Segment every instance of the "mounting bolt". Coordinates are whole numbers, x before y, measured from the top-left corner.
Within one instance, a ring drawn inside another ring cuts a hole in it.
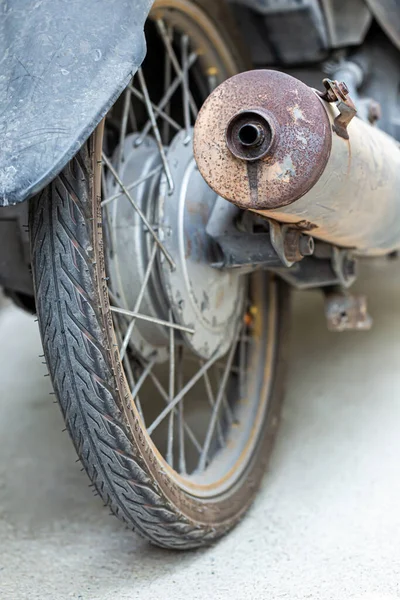
[[[314,243],[314,239],[310,236],[301,234],[299,242],[299,247],[300,253],[304,256],[309,256],[313,254],[314,252],[315,245]]]
[[[299,230],[294,229],[290,229],[285,233],[284,244],[284,250],[286,258],[291,262],[299,262],[303,257],[312,255],[314,251],[314,241],[312,237],[307,235],[302,234]]]
[[[338,83],[338,88],[343,96],[345,97],[346,96],[349,94],[349,90],[345,82],[343,81]]]

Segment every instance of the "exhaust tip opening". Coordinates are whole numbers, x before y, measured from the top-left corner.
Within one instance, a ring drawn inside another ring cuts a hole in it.
[[[275,136],[275,132],[271,121],[263,111],[255,110],[251,111],[242,111],[233,116],[226,129],[226,140],[227,146],[233,155],[242,160],[253,161],[257,160],[266,155],[271,148]]]
[[[241,126],[238,132],[238,138],[242,145],[247,146],[253,146],[257,145],[261,142],[263,137],[263,133],[262,128],[253,123],[249,123]]]

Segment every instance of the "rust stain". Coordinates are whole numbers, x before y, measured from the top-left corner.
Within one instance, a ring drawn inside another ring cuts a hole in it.
[[[258,205],[258,161],[253,162],[247,162],[247,174],[250,191],[251,204]]]
[[[244,209],[261,210],[275,209],[292,203],[305,194],[318,180],[325,168],[331,150],[332,134],[328,117],[320,99],[314,91],[303,83],[284,73],[267,70],[257,70],[239,74],[222,83],[208,98],[201,109],[195,126],[194,139],[194,155],[200,171],[210,187],[220,195]],[[243,114],[257,113],[267,115],[273,134],[273,142],[265,155],[255,160],[245,160],[230,150],[227,143],[228,127],[237,118],[242,125]]]

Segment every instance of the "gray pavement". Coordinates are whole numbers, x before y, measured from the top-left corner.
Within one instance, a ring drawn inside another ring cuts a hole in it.
[[[0,600],[65,600],[185,599],[270,600],[343,599],[384,600],[400,598],[400,266],[381,262],[365,269],[357,288],[368,293],[376,327],[369,333],[332,334],[325,330],[320,296],[316,293],[296,294],[291,349],[292,358],[282,424],[272,462],[255,506],[235,531],[211,549],[183,554],[157,550],[130,533],[94,498],[65,432],[57,404],[53,404],[45,368],[41,363],[39,334],[33,318],[8,305],[0,314]]]

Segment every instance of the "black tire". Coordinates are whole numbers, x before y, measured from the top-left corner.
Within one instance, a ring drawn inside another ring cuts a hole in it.
[[[82,463],[105,505],[128,526],[161,547],[188,549],[205,545],[221,536],[236,524],[252,502],[265,470],[277,426],[282,397],[282,385],[285,365],[283,355],[288,319],[288,290],[282,282],[276,282],[278,298],[277,331],[272,385],[262,433],[250,460],[236,484],[221,497],[205,500],[195,497],[180,487],[169,477],[143,432],[137,414],[131,405],[115,340],[109,303],[103,251],[100,198],[96,184],[96,160],[102,132],[98,129],[60,175],[30,204],[31,251],[38,318],[45,355],[53,385],[62,410],[66,425]]]

